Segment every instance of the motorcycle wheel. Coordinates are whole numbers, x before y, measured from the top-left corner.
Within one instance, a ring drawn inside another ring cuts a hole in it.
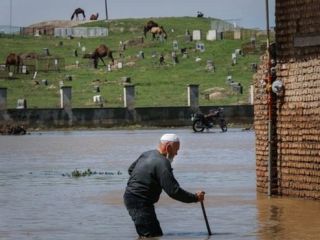
[[[203,125],[201,120],[195,120],[193,123],[192,127],[195,133],[196,132],[203,132],[205,127]]]
[[[225,120],[223,118],[220,122],[220,127],[222,131],[222,132],[226,132],[227,130],[227,124]]]

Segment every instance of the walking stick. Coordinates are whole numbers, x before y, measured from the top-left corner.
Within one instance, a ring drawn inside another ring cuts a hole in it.
[[[201,202],[202,211],[204,216],[204,217],[208,233],[209,236],[212,235],[212,234],[209,224],[205,210],[204,205],[202,200]]]

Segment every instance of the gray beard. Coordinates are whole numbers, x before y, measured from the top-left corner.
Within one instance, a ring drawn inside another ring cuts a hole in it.
[[[170,157],[168,154],[166,157],[169,161],[171,164],[173,162],[174,158],[175,157]]]

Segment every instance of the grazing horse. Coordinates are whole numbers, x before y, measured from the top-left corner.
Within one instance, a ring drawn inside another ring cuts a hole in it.
[[[21,59],[20,59],[19,55],[18,55],[14,53],[11,53],[7,56],[6,60],[6,64],[5,62],[6,67],[10,73],[10,67],[13,66],[14,66],[14,71],[15,69],[17,73],[19,72],[19,68]]]
[[[157,35],[157,39],[159,36],[163,36],[165,40],[166,38],[167,40],[167,34],[163,27],[161,26],[159,27],[152,27],[150,31],[152,33],[153,39],[154,40]]]
[[[86,16],[85,18],[85,13],[83,9],[79,8],[78,8],[76,9],[75,9],[71,17],[71,20],[73,20],[74,16],[76,16],[76,20],[79,20],[78,15],[81,14],[83,15],[83,20],[85,20]]]
[[[95,14],[93,14],[90,16],[90,20],[97,20],[99,16],[99,13]]]
[[[86,54],[82,57],[85,58],[89,58],[94,59],[94,68],[97,68],[98,66],[98,62],[99,58],[103,63],[105,67],[106,65],[104,61],[103,58],[107,56],[108,57],[111,59],[113,64],[114,64],[114,59],[112,55],[112,52],[106,45],[102,44],[98,46],[93,53],[89,54]]]
[[[146,33],[149,31],[154,27],[158,27],[159,25],[155,22],[151,20],[149,21],[148,21],[146,25],[144,27],[144,35],[146,39]]]

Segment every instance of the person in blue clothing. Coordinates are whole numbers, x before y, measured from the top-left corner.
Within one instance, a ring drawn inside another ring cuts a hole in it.
[[[123,197],[125,205],[135,225],[136,231],[141,238],[162,236],[163,233],[156,215],[154,205],[159,199],[163,189],[172,199],[187,203],[199,202],[204,200],[204,192],[200,191],[194,194],[182,189],[173,174],[171,164],[174,158],[178,153],[180,146],[180,142],[178,136],[175,134],[165,134],[160,138],[160,142],[157,149],[148,151],[141,154],[137,160],[132,163],[128,170],[129,176],[126,189]]]

